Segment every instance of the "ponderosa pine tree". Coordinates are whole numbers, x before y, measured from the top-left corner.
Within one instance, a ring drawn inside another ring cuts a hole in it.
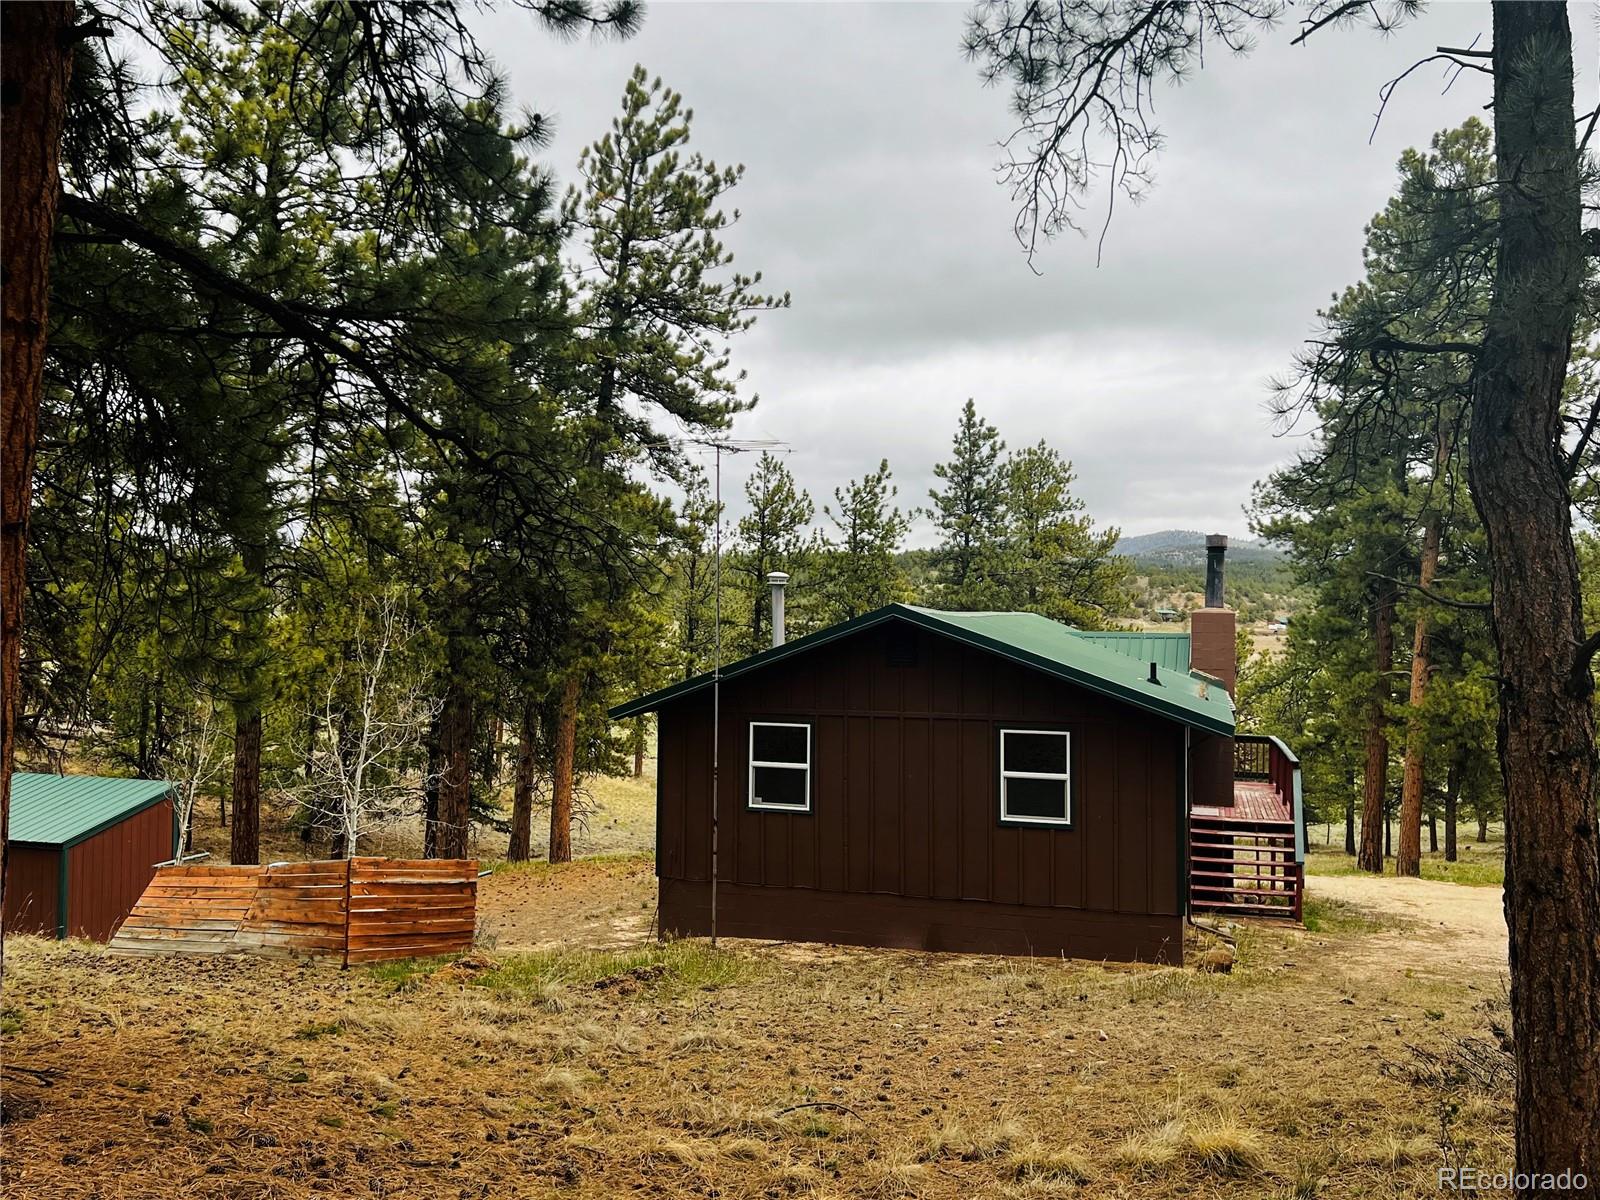
[[[1001,581],[1004,591],[1004,607],[1037,613],[1082,628],[1100,628],[1121,605],[1120,586],[1126,567],[1113,553],[1121,531],[1113,527],[1097,533],[1082,500],[1071,491],[1076,478],[1071,463],[1043,441],[1014,452],[1004,461],[1005,505],[1005,547]]]
[[[598,511],[606,511],[613,535],[595,544],[593,557],[567,561],[580,601],[564,636],[568,649],[556,659],[581,677],[552,680],[562,698],[553,735],[561,751],[552,785],[552,861],[570,854],[573,771],[582,758],[573,747],[581,714],[601,701],[609,657],[621,652],[611,620],[641,586],[659,592],[674,531],[670,510],[645,496],[629,470],[640,462],[659,477],[683,478],[682,437],[705,438],[725,428],[733,414],[755,402],[739,395],[744,373],[732,370],[728,341],[751,327],[758,313],[788,305],[788,297],[761,293],[761,274],[739,274],[720,238],[737,216],[720,207],[743,175],[743,167],[724,168],[687,149],[693,116],[678,94],[636,66],[625,87],[621,112],[606,135],[584,150],[577,165],[581,183],[568,191],[562,220],[581,248],[571,276],[577,334],[564,395],[577,414],[585,444],[584,465]],[[662,415],[670,420],[671,435],[654,427]]]
[[[823,511],[836,532],[824,535],[818,548],[815,586],[821,601],[820,620],[825,624],[851,619],[887,604],[906,600],[911,592],[897,558],[910,521],[892,502],[898,491],[892,483],[888,460],[882,460],[877,470],[834,490],[835,506],[824,505]]]
[[[968,610],[1000,607],[1004,593],[1002,579],[1006,526],[1006,480],[1002,455],[1006,447],[995,428],[979,417],[970,397],[963,407],[948,462],[936,464],[933,471],[945,486],[928,491],[933,507],[927,511],[941,537],[931,559],[936,573],[935,594],[939,605],[947,609]]]
[[[748,511],[736,524],[734,548],[725,567],[738,614],[743,617],[740,643],[731,649],[733,656],[751,655],[769,647],[771,640],[771,615],[767,601],[768,590],[767,575],[778,570],[797,577],[808,573],[814,550],[810,529],[815,509],[809,494],[797,485],[790,470],[776,454],[762,452],[744,485]]]
[[[1356,353],[1462,356],[1473,362],[1468,458],[1471,494],[1486,533],[1500,692],[1500,763],[1506,791],[1507,857],[1506,901],[1512,970],[1511,997],[1517,1062],[1516,1167],[1524,1179],[1578,1172],[1600,1187],[1600,1181],[1600,928],[1600,816],[1596,810],[1597,753],[1592,666],[1600,641],[1583,623],[1579,572],[1572,536],[1573,476],[1583,467],[1565,441],[1564,392],[1589,258],[1600,255],[1600,240],[1582,228],[1585,153],[1594,122],[1576,120],[1571,30],[1566,5],[1494,0],[1490,50],[1441,54],[1492,76],[1496,168],[1486,188],[1497,198],[1494,281],[1482,336],[1469,341],[1411,342],[1380,328]],[[1171,4],[1156,0],[1087,7],[987,0],[975,7],[965,44],[990,81],[1009,81],[1022,132],[1014,142],[1008,175],[1021,203],[1015,229],[1029,247],[1071,225],[1082,195],[1099,181],[1132,193],[1145,186],[1160,140],[1149,105],[1156,85],[1198,69],[1214,43],[1249,49],[1251,31],[1276,24],[1288,10],[1273,0],[1223,4]],[[1328,27],[1364,23],[1388,29],[1421,11],[1416,2],[1386,6],[1319,0],[1304,15],[1299,42]],[[1588,452],[1600,410],[1576,430],[1576,444]],[[1534,1196],[1537,1182],[1517,1191]]]

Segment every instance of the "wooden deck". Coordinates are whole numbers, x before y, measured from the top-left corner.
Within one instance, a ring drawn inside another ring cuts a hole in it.
[[[1230,915],[1300,919],[1303,900],[1303,869],[1297,858],[1297,841],[1292,801],[1270,779],[1248,778],[1234,780],[1234,805],[1230,807],[1195,805],[1190,810],[1189,885],[1191,910]]]
[[[1289,802],[1267,780],[1235,780],[1234,785],[1234,804],[1231,808],[1197,805],[1191,807],[1191,814],[1215,820],[1229,820],[1245,822],[1282,822],[1292,826],[1293,818]]]

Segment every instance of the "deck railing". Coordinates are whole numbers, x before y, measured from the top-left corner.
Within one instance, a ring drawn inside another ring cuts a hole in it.
[[[1301,918],[1301,897],[1303,893],[1306,834],[1300,761],[1284,742],[1274,736],[1254,734],[1235,734],[1235,779],[1265,779],[1290,806],[1294,826],[1295,844],[1294,859],[1298,883],[1296,890],[1296,920]]]

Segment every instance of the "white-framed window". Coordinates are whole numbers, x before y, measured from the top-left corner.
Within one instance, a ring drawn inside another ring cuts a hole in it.
[[[749,725],[749,775],[748,806],[753,809],[795,812],[810,812],[811,728],[809,724],[753,721]]]
[[[1072,823],[1070,734],[1065,731],[1026,729],[1001,729],[999,740],[1000,774],[1000,817],[1003,822],[1068,826]]]

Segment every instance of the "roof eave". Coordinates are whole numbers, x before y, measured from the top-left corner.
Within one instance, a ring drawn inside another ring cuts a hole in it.
[[[975,647],[1179,723],[1230,737],[1235,732],[1236,722],[1164,702],[1161,697],[1149,695],[990,638],[964,628],[942,622],[914,607],[893,604],[830,628],[742,660],[719,672],[723,680],[731,679],[897,616],[929,631]],[[709,687],[717,677],[714,671],[659,690],[608,710],[608,716],[617,721],[654,710]]]
[[[911,617],[914,611],[902,605],[892,604],[798,639],[747,657],[718,670],[708,672],[655,691],[608,710],[608,718],[619,720],[657,709],[661,706],[709,687],[719,675],[724,680],[736,678],[755,670],[887,620],[896,615]]]
[[[58,844],[62,849],[70,849],[92,838],[100,833],[173,797],[175,788],[170,784],[167,789],[144,802],[124,810],[118,815],[108,818],[97,825]]]

